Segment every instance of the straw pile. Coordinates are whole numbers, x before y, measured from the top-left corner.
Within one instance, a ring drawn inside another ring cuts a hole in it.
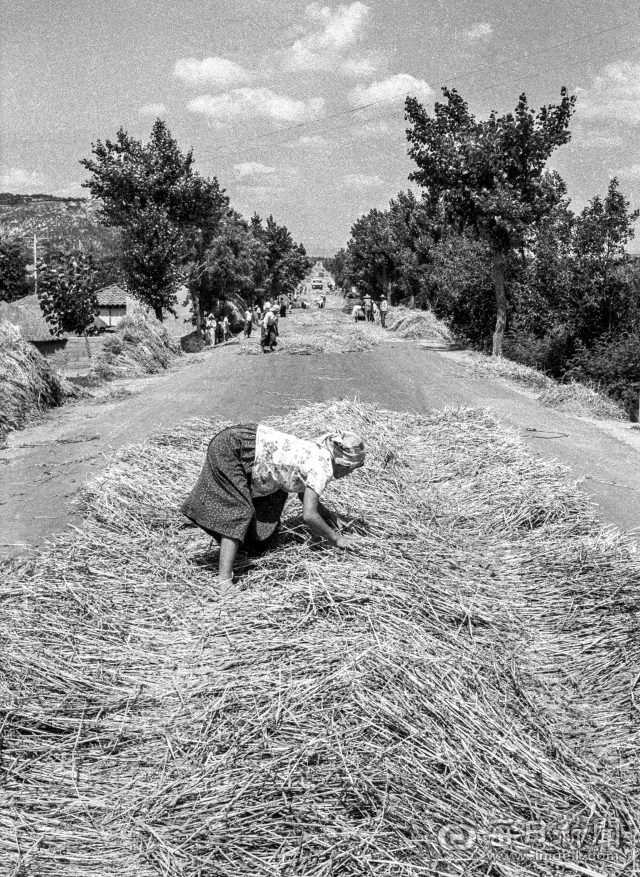
[[[602,533],[590,519],[583,496],[564,484],[561,471],[528,455],[517,437],[481,410],[457,410],[418,417],[344,402],[312,406],[273,424],[308,437],[337,426],[363,433],[371,451],[366,468],[331,486],[328,502],[362,533],[362,551],[347,555],[311,541],[292,499],[276,550],[248,561],[239,595],[218,599],[214,584],[217,560],[204,534],[184,527],[175,508],[195,479],[215,423],[197,420],[124,452],[85,492],[86,524],[4,579],[2,636],[4,805],[0,814],[0,860],[9,873],[49,877],[301,875],[548,875],[554,867],[526,856],[567,854],[566,841],[581,845],[573,874],[619,874],[618,865],[601,859],[600,829],[618,828],[610,853],[629,860],[630,832],[638,826],[638,760],[639,565],[620,540]],[[450,823],[473,825],[479,836],[464,849],[444,826]]]
[[[411,309],[400,306],[390,311],[387,320],[387,328],[399,337],[410,340],[435,339],[449,343],[453,340],[445,324],[429,311]]]
[[[49,363],[32,344],[23,340],[19,328],[5,321],[0,321],[0,444],[9,431],[20,428],[35,414],[62,404],[67,395],[72,395],[72,389],[64,379],[52,369]]]
[[[539,397],[539,401],[545,406],[573,414],[600,419],[628,420],[628,414],[611,399],[593,388],[575,381],[564,384],[554,384],[543,392]]]
[[[165,326],[151,315],[141,309],[121,320],[113,335],[106,340],[92,370],[101,379],[108,380],[119,377],[130,377],[156,373],[171,366],[183,353],[180,343],[171,337]]]
[[[348,329],[342,326],[339,332],[310,333],[306,334],[285,332],[281,334],[274,352],[286,355],[309,355],[321,353],[360,353],[369,352],[379,344],[379,339],[359,329]],[[258,340],[249,339],[244,341],[237,353],[243,355],[257,355],[262,353]]]
[[[483,357],[479,355],[472,358],[470,362],[465,357],[465,362],[475,374],[498,378],[503,378],[528,388],[542,391],[537,397],[538,401],[545,406],[570,414],[601,419],[628,420],[627,414],[611,399],[593,388],[574,381],[562,385],[543,373],[517,362],[504,358]]]

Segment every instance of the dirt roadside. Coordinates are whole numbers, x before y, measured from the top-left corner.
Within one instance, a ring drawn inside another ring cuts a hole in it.
[[[152,433],[192,417],[209,417],[240,421],[255,421],[286,412],[302,404],[354,396],[392,410],[418,412],[446,406],[488,407],[507,424],[518,429],[534,454],[569,466],[568,479],[575,481],[592,497],[601,520],[629,532],[640,525],[640,432],[629,429],[629,425],[585,420],[546,409],[536,402],[533,394],[502,382],[468,374],[457,354],[411,342],[398,342],[378,327],[359,325],[363,332],[381,343],[369,353],[325,353],[305,356],[269,355],[241,355],[242,344],[230,344],[184,360],[179,366],[161,375],[123,382],[111,387],[123,393],[100,402],[83,400],[50,413],[42,422],[9,436],[7,448],[0,451],[0,556],[24,555],[79,518],[73,500],[82,484],[104,465],[112,453],[124,444],[143,441]],[[285,348],[287,333],[312,334],[319,329],[335,337],[354,328],[349,316],[341,312],[342,300],[329,298],[327,311],[295,311],[282,322],[281,348]]]

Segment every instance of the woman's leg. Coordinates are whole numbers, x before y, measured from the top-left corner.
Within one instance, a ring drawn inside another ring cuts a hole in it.
[[[233,581],[233,565],[235,561],[239,547],[241,543],[239,539],[222,536],[220,545],[218,584],[221,589],[225,589],[232,585]]]

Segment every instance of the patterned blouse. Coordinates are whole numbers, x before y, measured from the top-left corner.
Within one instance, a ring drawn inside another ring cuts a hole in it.
[[[282,489],[290,493],[302,493],[307,486],[320,495],[333,478],[332,458],[328,449],[312,441],[300,439],[294,436],[277,431],[260,423],[257,429],[255,455],[252,476],[252,494],[257,496],[270,494]]]

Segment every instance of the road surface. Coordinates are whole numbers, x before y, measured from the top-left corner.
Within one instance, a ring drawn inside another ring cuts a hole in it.
[[[640,433],[626,424],[600,424],[544,409],[532,396],[502,382],[469,374],[457,355],[411,342],[396,342],[379,327],[358,325],[380,343],[371,353],[329,353],[292,357],[285,353],[287,333],[313,332],[326,325],[334,338],[335,329],[353,330],[351,318],[341,312],[343,299],[329,295],[326,311],[294,311],[282,322],[281,353],[240,356],[241,344],[231,343],[196,356],[186,356],[178,367],[162,375],[125,382],[132,395],[99,403],[83,400],[50,413],[42,422],[9,436],[8,447],[0,452],[0,555],[11,556],[31,552],[52,535],[79,520],[74,500],[81,485],[106,464],[111,454],[124,444],[143,441],[154,431],[168,428],[191,417],[209,417],[235,421],[257,421],[305,404],[343,397],[355,398],[393,410],[422,412],[446,406],[487,407],[510,426],[518,429],[532,452],[570,467],[566,477],[577,482],[595,500],[600,520],[628,532],[640,525]],[[250,342],[259,350],[255,333]],[[308,327],[311,315],[318,326]]]

